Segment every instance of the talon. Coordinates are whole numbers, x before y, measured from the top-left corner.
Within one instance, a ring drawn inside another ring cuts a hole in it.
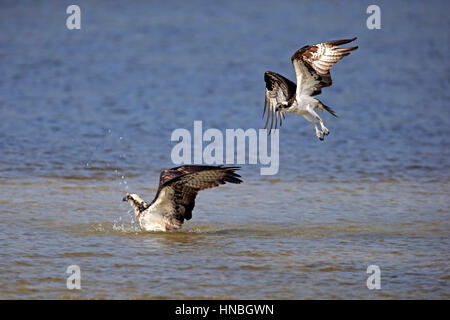
[[[324,136],[322,131],[321,133],[320,130],[317,134],[318,139],[321,141],[325,140],[324,139]]]

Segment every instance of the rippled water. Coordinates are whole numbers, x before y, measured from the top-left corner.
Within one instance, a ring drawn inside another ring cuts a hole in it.
[[[291,2],[232,1],[219,5],[208,1],[168,2],[163,4],[81,1],[82,31],[68,31],[65,27],[65,8],[72,3],[62,1],[30,2],[1,1],[0,8],[0,186],[0,298],[284,298],[288,299],[361,298],[450,298],[449,250],[450,246],[449,197],[450,167],[448,89],[449,82],[448,5],[446,1],[410,2],[381,1],[382,29],[374,31],[366,29],[366,3],[348,1],[299,3]],[[179,233],[141,233],[128,206],[121,201],[125,192],[136,192],[151,200],[156,190],[160,168],[172,167],[170,133],[177,128],[193,129],[193,120],[203,120],[203,128],[260,128],[264,89],[263,72],[270,69],[294,78],[289,56],[303,44],[357,35],[360,48],[333,68],[334,87],[325,89],[320,98],[338,112],[339,118],[323,117],[331,133],[323,143],[318,142],[310,125],[298,117],[289,115],[280,133],[280,172],[275,176],[259,176],[259,166],[244,165],[241,172],[245,183],[200,192],[192,218]],[[82,291],[67,290],[65,268],[73,264],[80,265]],[[373,263],[381,267],[381,290],[366,289],[367,267]]]

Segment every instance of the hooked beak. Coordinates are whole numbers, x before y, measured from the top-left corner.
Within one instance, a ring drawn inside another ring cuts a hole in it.
[[[123,201],[128,201],[129,197],[128,193],[122,200]]]

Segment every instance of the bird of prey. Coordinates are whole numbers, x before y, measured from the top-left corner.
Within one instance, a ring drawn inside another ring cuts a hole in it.
[[[272,118],[270,129],[273,128],[274,117],[275,119],[275,129],[277,127],[279,117],[281,127],[286,112],[299,114],[306,118],[309,122],[313,124],[318,138],[323,141],[325,135],[329,135],[329,131],[324,125],[322,120],[313,109],[317,109],[321,111],[325,110],[337,117],[334,111],[319,100],[313,97],[321,93],[321,89],[332,85],[332,81],[330,71],[333,65],[359,47],[340,48],[339,46],[354,41],[357,37],[349,39],[337,40],[325,42],[313,45],[308,45],[301,48],[292,55],[291,59],[296,75],[296,84],[288,79],[279,74],[269,71],[265,72],[264,79],[266,84],[265,103],[263,117],[266,111],[267,105],[269,106],[265,128],[267,128],[270,118]],[[319,130],[316,120],[320,123],[321,130]]]
[[[240,167],[234,167],[194,165],[185,165],[169,169],[161,172],[159,186],[156,196],[149,205],[139,196],[135,194],[128,194],[122,199],[133,207],[135,215],[144,231],[167,231],[180,229],[185,219],[190,220],[192,216],[192,211],[195,205],[195,199],[199,191],[218,186],[227,182],[237,184],[242,182],[239,175],[235,172]]]

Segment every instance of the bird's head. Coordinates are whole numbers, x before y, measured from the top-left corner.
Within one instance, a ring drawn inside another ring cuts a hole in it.
[[[135,194],[127,194],[122,200],[127,202],[133,207],[135,212],[135,216],[138,217],[142,211],[143,212],[146,208],[147,210],[148,205],[139,195]]]

